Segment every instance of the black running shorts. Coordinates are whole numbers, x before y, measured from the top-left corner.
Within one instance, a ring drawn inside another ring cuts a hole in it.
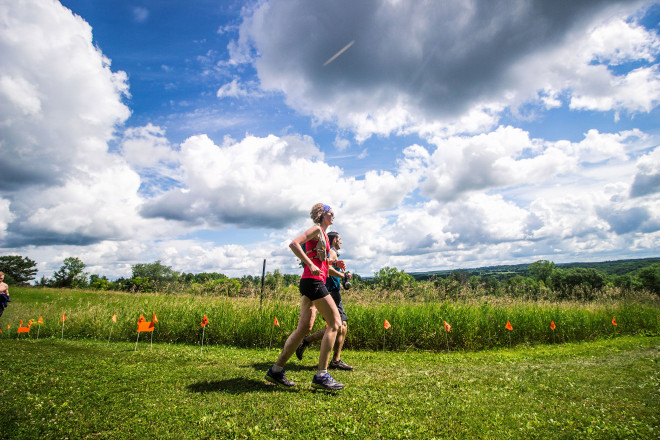
[[[307,296],[312,301],[322,298],[330,294],[329,293],[325,285],[322,281],[311,278],[301,278],[299,288],[301,295]]]

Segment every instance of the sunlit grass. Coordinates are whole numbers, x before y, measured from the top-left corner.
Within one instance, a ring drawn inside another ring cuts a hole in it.
[[[660,382],[660,338],[636,336],[585,343],[497,349],[477,352],[434,353],[414,351],[405,352],[345,351],[344,358],[356,367],[355,371],[332,373],[347,386],[342,392],[331,394],[313,392],[310,383],[318,351],[312,347],[301,364],[295,359],[287,367],[288,376],[298,383],[296,391],[282,390],[264,382],[263,377],[279,350],[233,348],[214,346],[203,349],[188,345],[153,344],[141,341],[136,352],[133,342],[111,342],[84,340],[0,340],[0,367],[4,373],[0,386],[1,410],[0,439],[47,438],[102,438],[106,439],[293,438],[477,438],[642,439],[657,438],[660,421],[658,386]]]
[[[655,302],[640,302],[629,300],[611,300],[587,303],[535,301],[518,299],[484,298],[480,300],[433,302],[384,301],[380,303],[358,302],[356,297],[347,296],[346,309],[349,316],[349,330],[345,344],[348,349],[383,349],[405,351],[413,349],[438,351],[455,350],[479,350],[488,348],[587,341],[633,334],[660,335],[660,306]],[[298,323],[298,297],[283,295],[276,300],[256,298],[202,297],[184,294],[174,295],[22,288],[12,290],[12,302],[0,320],[1,338],[36,338],[37,329],[41,338],[62,338],[62,313],[66,314],[63,333],[65,339],[91,338],[99,340],[132,341],[136,339],[136,322],[141,314],[149,321],[155,312],[158,319],[153,336],[155,342],[199,344],[202,336],[201,320],[205,314],[210,321],[204,332],[205,344],[244,347],[280,347]],[[14,333],[20,319],[37,321],[42,316],[45,325],[33,325],[29,335]],[[383,328],[385,318],[393,325],[388,331]],[[451,333],[445,332],[444,320],[451,325]],[[504,328],[508,320],[512,323],[513,331]],[[272,325],[275,316],[280,324],[279,328]],[[318,318],[316,328],[323,326],[323,320]],[[550,328],[551,321],[556,324],[555,331]],[[110,318],[117,313],[116,324]],[[14,326],[7,332],[6,324]],[[611,324],[614,317],[618,326]]]

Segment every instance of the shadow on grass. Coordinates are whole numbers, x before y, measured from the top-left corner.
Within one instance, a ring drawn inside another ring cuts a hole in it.
[[[232,394],[240,394],[252,392],[265,391],[272,389],[273,387],[264,381],[262,381],[246,378],[235,378],[223,380],[198,382],[187,386],[188,391],[196,393],[216,392],[220,392]]]
[[[316,372],[318,364],[314,364],[304,365],[296,361],[296,362],[288,361],[284,369],[288,372],[299,371],[309,371]],[[256,362],[243,368],[252,368],[257,371],[263,371],[264,375],[265,375],[269,368],[273,365],[274,361],[269,362],[264,361],[260,362]]]
[[[240,394],[252,392],[275,390],[292,391],[299,391],[298,387],[290,389],[286,389],[269,383],[264,380],[258,380],[239,377],[231,379],[199,382],[187,386],[188,391],[195,393],[220,392],[231,394]],[[286,367],[286,371],[300,371],[315,372],[318,366],[314,365],[303,365],[299,363],[288,362]],[[243,366],[242,368],[251,368],[258,372],[262,372],[265,375],[268,370],[273,364],[269,362],[262,361]]]

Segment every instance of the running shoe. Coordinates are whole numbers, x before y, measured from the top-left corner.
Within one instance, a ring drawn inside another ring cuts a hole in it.
[[[334,360],[329,363],[328,368],[330,369],[334,369],[345,370],[350,371],[354,369],[354,367],[345,363],[345,362],[340,359],[341,360],[334,361]]]
[[[333,379],[329,373],[325,373],[321,376],[315,375],[312,381],[312,387],[316,389],[322,389],[334,391],[343,389],[344,385],[340,383]]]
[[[306,348],[308,347],[309,343],[309,341],[308,343],[304,337],[301,343],[296,350],[296,355],[299,360],[302,360],[303,354]]]
[[[284,387],[290,388],[295,386],[295,383],[287,378],[285,374],[284,370],[278,373],[273,372],[271,367],[266,374],[265,379],[270,382]]]

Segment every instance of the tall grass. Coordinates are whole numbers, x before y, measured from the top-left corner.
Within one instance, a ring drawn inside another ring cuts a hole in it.
[[[349,327],[345,347],[350,349],[389,350],[476,350],[513,345],[576,342],[633,334],[660,335],[660,305],[653,299],[605,299],[591,303],[538,301],[516,298],[465,297],[443,302],[410,300],[403,296],[386,298],[384,292],[361,292],[349,291],[345,298],[345,305],[349,318]],[[36,338],[38,329],[40,338],[62,337],[62,313],[66,314],[64,325],[64,339],[90,338],[102,340],[129,341],[136,339],[137,320],[141,314],[150,321],[154,312],[157,316],[153,340],[157,342],[199,344],[202,336],[201,320],[205,314],[210,321],[204,332],[204,343],[241,347],[281,347],[288,335],[295,329],[298,319],[298,294],[292,289],[279,291],[276,299],[268,298],[262,303],[257,296],[245,298],[203,297],[186,294],[175,295],[26,288],[12,288],[11,304],[0,320],[3,338]],[[29,334],[15,334],[20,319],[37,321],[42,316],[45,325],[33,324]],[[383,326],[385,319],[393,326],[387,331]],[[315,326],[321,329],[324,321],[319,317]],[[452,326],[448,334],[443,324],[444,320]],[[513,331],[504,328],[508,320],[512,323]],[[549,328],[553,320],[556,326],[555,331]],[[272,325],[276,316],[280,327]],[[117,313],[116,325],[110,318]],[[614,317],[618,326],[611,324]]]

